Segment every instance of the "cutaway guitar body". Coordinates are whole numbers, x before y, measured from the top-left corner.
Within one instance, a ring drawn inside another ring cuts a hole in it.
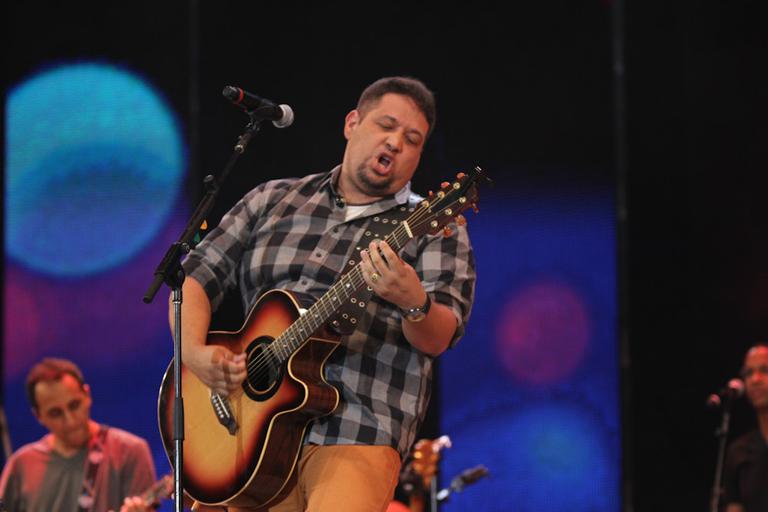
[[[249,374],[241,389],[223,400],[237,426],[231,430],[221,422],[210,389],[190,371],[182,367],[182,396],[184,401],[185,437],[183,445],[184,490],[196,500],[204,504],[228,504],[234,506],[260,506],[276,501],[291,489],[290,483],[307,424],[313,419],[331,413],[338,404],[338,392],[323,379],[323,365],[339,343],[338,338],[327,332],[310,336],[279,366],[269,364],[269,355],[276,347],[271,344],[299,318],[299,304],[289,292],[274,290],[263,295],[251,311],[243,327],[238,332],[210,332],[207,344],[221,345],[236,353],[246,352]],[[169,458],[173,462],[173,420],[174,384],[172,363],[165,374],[160,391],[158,410],[161,435]]]

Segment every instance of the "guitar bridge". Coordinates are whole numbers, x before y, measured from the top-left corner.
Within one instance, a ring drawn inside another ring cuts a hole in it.
[[[212,393],[210,399],[219,423],[227,429],[230,435],[234,435],[238,429],[238,426],[230,407],[228,399],[216,393]]]

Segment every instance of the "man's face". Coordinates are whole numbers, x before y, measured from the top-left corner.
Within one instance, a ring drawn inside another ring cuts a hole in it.
[[[348,141],[342,166],[341,186],[349,200],[362,202],[371,201],[398,191],[411,179],[418,165],[429,127],[426,118],[410,97],[389,93],[381,97],[378,102],[365,107],[364,112],[354,110],[348,114],[345,120],[344,134]]]
[[[35,415],[39,422],[54,435],[54,438],[66,448],[75,450],[84,447],[89,439],[89,426],[91,399],[88,386],[81,387],[77,380],[71,375],[65,374],[60,380],[48,382],[41,381],[36,384],[34,390],[37,407]]]
[[[768,410],[768,347],[760,346],[751,349],[746,355],[742,374],[746,384],[746,392],[749,399],[753,405],[757,410]]]

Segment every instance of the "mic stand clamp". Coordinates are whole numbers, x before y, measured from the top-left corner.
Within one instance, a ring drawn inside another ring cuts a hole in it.
[[[213,207],[221,185],[228,176],[253,135],[259,131],[263,119],[256,110],[247,112],[251,120],[240,137],[218,180],[212,174],[204,178],[205,194],[196,208],[179,239],[170,246],[154,273],[154,278],[143,298],[144,303],[151,303],[162,284],[167,284],[171,290],[174,315],[174,355],[173,359],[174,373],[173,436],[174,454],[173,458],[174,472],[174,512],[183,512],[183,488],[182,484],[184,420],[181,373],[182,354],[181,331],[182,290],[185,274],[181,264],[182,256],[194,248],[196,238]]]

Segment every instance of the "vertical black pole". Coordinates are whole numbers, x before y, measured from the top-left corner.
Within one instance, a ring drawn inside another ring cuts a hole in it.
[[[723,402],[723,408],[721,424],[716,433],[718,440],[718,449],[717,460],[711,495],[711,512],[720,512],[720,501],[723,493],[722,484],[722,479],[726,448],[730,425],[730,416],[731,398],[726,398]]]
[[[622,491],[623,511],[630,512],[634,511],[633,478],[633,466],[634,462],[632,445],[633,441],[632,421],[632,394],[629,307],[628,258],[628,223],[629,219],[628,202],[628,169],[626,127],[625,66],[625,19],[624,0],[612,0],[612,55],[614,114],[614,159],[616,182],[617,287],[618,315],[618,334],[620,365],[622,443]]]
[[[183,460],[184,418],[183,398],[181,386],[181,365],[182,361],[181,346],[181,318],[182,292],[180,285],[173,288],[172,297],[174,312],[174,395],[173,411],[174,423],[173,430],[174,452],[174,488],[175,512],[183,512],[183,504],[184,500],[182,476]]]
[[[200,7],[199,0],[189,0],[189,28],[188,51],[188,139],[189,149],[188,174],[196,188],[193,195],[196,199],[200,197],[201,191],[197,188],[202,179],[199,172],[200,140],[200,45]]]

